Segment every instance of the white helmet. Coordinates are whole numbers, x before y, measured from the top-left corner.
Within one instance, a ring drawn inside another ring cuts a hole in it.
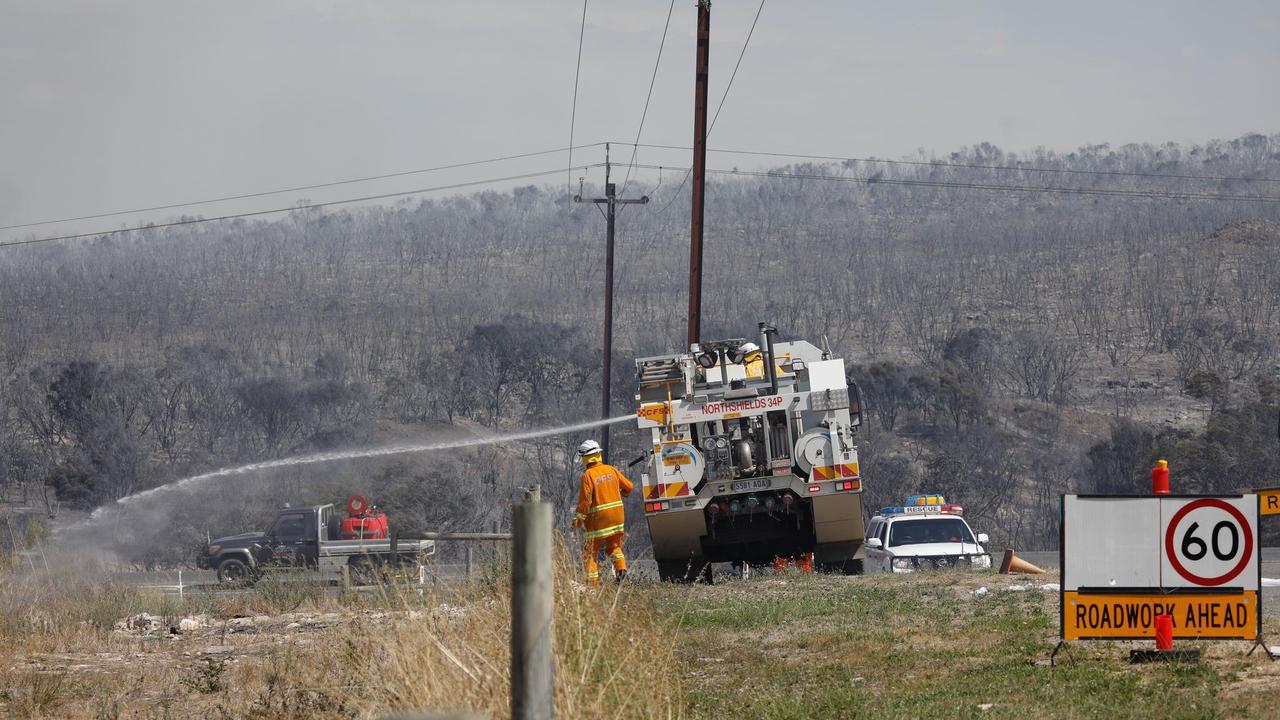
[[[752,342],[746,342],[739,347],[739,353],[744,356],[745,356],[753,352],[759,352],[759,346]]]
[[[578,455],[580,458],[584,458],[590,455],[597,454],[602,452],[601,446],[594,440],[585,440],[578,448]]]

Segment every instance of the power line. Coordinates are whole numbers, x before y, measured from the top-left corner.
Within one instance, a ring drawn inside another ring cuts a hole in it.
[[[361,183],[495,163],[564,152],[570,148],[557,148],[411,170],[248,193],[55,219],[51,219],[1,226],[0,230],[8,230],[190,207]],[[1280,183],[1280,178],[1184,174],[1032,167],[1023,167],[930,161],[913,161],[821,154],[811,154],[708,148],[709,153],[828,161],[877,163],[889,165],[923,166],[942,168],[975,169],[1016,172],[1032,172],[1095,176],[1142,177],[1148,178],[1240,182]],[[689,151],[690,147],[668,144],[638,143],[638,132],[633,147]],[[573,151],[602,146],[604,142],[575,145]],[[659,166],[661,170],[680,170],[669,166]],[[635,166],[633,154],[629,173]]]
[[[300,204],[288,207],[231,214],[208,218],[193,218],[132,228],[125,228],[0,243],[0,248],[93,237],[98,237],[172,227],[207,223],[287,212],[315,209],[362,202],[366,202],[447,190],[486,185],[558,174],[558,169],[444,185],[420,189],[316,203]],[[596,163],[580,167],[584,171],[602,164]]]
[[[407,176],[533,157],[564,152],[566,147],[511,155],[494,158],[443,165],[433,167],[344,180],[333,181],[273,190],[233,195],[209,199],[176,203],[57,219],[37,221],[0,227],[0,231],[54,224],[127,215],[203,205],[236,200],[249,199],[293,192],[325,188]],[[601,142],[578,146],[585,149],[605,144]]]
[[[766,0],[761,1],[735,65],[728,83],[726,87],[707,131],[708,138],[723,107],[746,51]]]
[[[878,163],[892,165],[922,166],[944,168],[977,169],[1016,172],[1032,172],[1104,176],[1140,177],[1170,179],[1280,183],[1280,178],[1182,174],[1129,171],[1087,170],[1060,168],[1024,167],[929,161],[890,160],[886,159],[829,155],[820,155],[709,148],[710,153],[848,162]],[[640,147],[675,150],[692,150],[686,146],[639,143]]]
[[[575,69],[575,75],[569,138],[567,190],[567,194],[572,195],[572,158],[574,129],[576,118],[576,103],[578,91],[583,43],[585,32],[585,22],[587,11],[587,0],[583,0],[583,7],[577,58]]]
[[[1013,185],[965,182],[852,177],[807,173],[783,173],[771,171],[709,169],[705,171],[712,174],[782,179],[846,182],[858,184],[967,189],[988,191],[1183,200],[1250,202],[1267,204],[1280,203],[1280,197],[1272,196],[1129,189],[1079,188],[1052,186]],[[0,243],[0,248],[110,235],[219,221],[366,202],[552,175],[559,170],[548,170],[501,177],[317,203],[300,204],[282,208],[231,214],[208,218],[196,218],[149,225],[142,227],[116,229]],[[636,169],[686,171],[690,168],[637,164]],[[782,153],[743,152],[749,154],[776,156],[790,156]],[[602,162],[580,166],[583,171],[602,166]],[[804,158],[816,158],[824,156],[789,155]],[[688,149],[675,146],[653,146],[675,149]],[[539,154],[559,151],[546,151]]]
[[[679,197],[679,193],[687,182],[692,168],[686,168],[681,182],[672,193],[667,202],[656,214],[662,215],[675,201]],[[667,170],[678,170],[680,168],[666,167]]]
[[[668,12],[649,87],[636,136],[630,161],[624,182],[621,194],[624,195],[633,169],[636,161],[637,148],[646,117],[657,75],[674,7],[675,0],[671,0]]]
[[[761,1],[750,28],[723,94],[704,137],[704,143],[709,136],[722,109],[737,72],[744,56],[766,0]],[[668,201],[657,214],[662,214],[671,206],[689,178],[690,168],[686,172],[681,182]]]
[[[897,186],[951,188],[1032,193],[1127,197],[1158,199],[1226,201],[1269,203],[1280,203],[1280,196],[1240,195],[1194,192],[1092,188],[1078,188],[1051,186],[1013,185],[946,181],[865,178],[846,176],[758,171],[706,169],[708,173],[779,179],[790,179],[847,182],[869,185],[893,185]],[[659,169],[657,165],[637,165],[641,169]]]

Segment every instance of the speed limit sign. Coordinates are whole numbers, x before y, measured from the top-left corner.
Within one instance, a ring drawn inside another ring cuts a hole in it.
[[[1137,639],[1155,636],[1155,616],[1170,616],[1174,638],[1260,640],[1262,626],[1258,529],[1259,495],[1211,496],[1123,496],[1063,495],[1062,511],[1060,624],[1062,641],[1086,639]]]
[[[1258,590],[1257,563],[1258,542],[1257,533],[1257,500],[1255,496],[1237,497],[1205,497],[1190,499],[1162,498],[1160,503],[1163,541],[1161,584],[1162,588],[1238,588],[1244,590]]]

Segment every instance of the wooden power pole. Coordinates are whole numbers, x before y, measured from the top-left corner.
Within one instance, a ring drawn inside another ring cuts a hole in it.
[[[610,181],[611,164],[610,159],[610,144],[606,142],[605,184],[606,197],[589,199],[592,203],[606,206],[604,212],[607,224],[606,241],[604,331],[602,342],[603,351],[601,419],[608,419],[611,415],[611,371],[614,280],[615,217],[618,205],[647,204],[650,198],[646,195],[636,199],[622,199],[617,197],[615,184]],[[603,425],[602,430],[602,454],[605,462],[608,462],[609,442],[609,425]],[[580,194],[573,199],[577,202],[587,202]]]
[[[699,0],[698,7],[695,83],[695,107],[692,176],[692,203],[688,327],[687,342],[691,345],[700,341],[702,272],[703,252],[703,232],[707,122],[707,101],[709,66],[710,0]]]

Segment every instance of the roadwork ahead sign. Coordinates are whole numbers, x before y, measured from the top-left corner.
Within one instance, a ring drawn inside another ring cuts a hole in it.
[[[1261,515],[1273,515],[1280,514],[1280,488],[1268,488],[1264,489],[1258,489],[1254,491],[1259,497]]]
[[[1258,538],[1259,496],[1253,494],[1234,496],[1099,496],[1067,495],[1063,497],[1060,566],[1062,570],[1061,639],[1138,639],[1155,637],[1154,615],[1171,615],[1175,638],[1258,639],[1260,627],[1260,572]]]

